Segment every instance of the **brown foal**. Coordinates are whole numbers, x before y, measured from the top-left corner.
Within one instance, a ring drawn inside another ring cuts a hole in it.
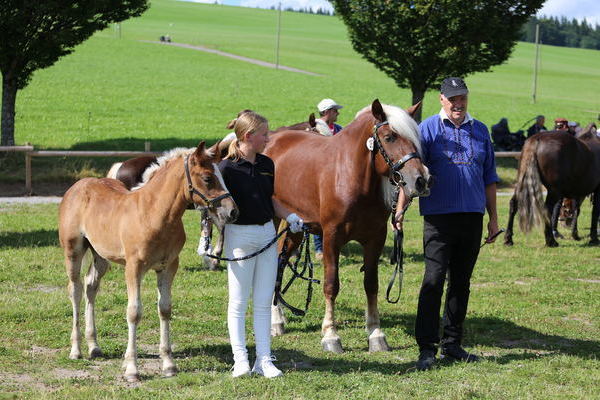
[[[127,317],[129,332],[127,348],[124,359],[124,377],[131,383],[139,380],[137,364],[136,329],[142,315],[140,287],[144,274],[152,268],[157,274],[158,300],[158,310],[160,321],[160,353],[163,375],[172,377],[177,371],[172,355],[169,333],[169,325],[171,317],[171,286],[178,267],[178,257],[186,238],[182,221],[183,213],[189,203],[206,207],[214,222],[221,226],[237,217],[238,209],[223,184],[215,164],[221,158],[214,149],[206,150],[202,141],[196,149],[178,149],[161,158],[151,180],[135,191],[128,191],[122,182],[112,179],[85,178],[75,183],[65,194],[59,208],[59,238],[64,251],[67,274],[69,278],[68,289],[73,311],[70,359],[81,358],[79,310],[83,286],[80,276],[83,257],[88,249],[92,253],[93,261],[85,277],[86,306],[85,310],[86,328],[85,332],[89,356],[93,358],[102,354],[97,342],[95,320],[95,299],[101,279],[109,267],[109,261],[125,265],[125,274],[128,296]]]

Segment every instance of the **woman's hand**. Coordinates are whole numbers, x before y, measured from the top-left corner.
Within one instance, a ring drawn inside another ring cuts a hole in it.
[[[303,225],[303,221],[298,215],[294,213],[290,213],[286,218],[287,223],[288,222],[290,229],[291,233],[297,233],[302,231]]]

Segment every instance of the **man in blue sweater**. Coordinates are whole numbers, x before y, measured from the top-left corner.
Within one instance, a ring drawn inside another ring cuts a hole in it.
[[[418,370],[429,370],[435,363],[435,357],[440,341],[440,316],[441,300],[447,275],[449,280],[443,318],[443,331],[441,339],[441,354],[456,360],[471,362],[478,361],[478,357],[462,349],[463,325],[466,314],[470,290],[470,278],[478,256],[483,227],[483,216],[487,208],[489,219],[487,227],[488,238],[499,232],[496,205],[496,186],[497,178],[493,148],[487,127],[467,113],[468,89],[462,78],[453,77],[444,79],[441,86],[440,102],[442,107],[439,113],[424,120],[420,125],[422,149],[422,159],[435,179],[430,196],[420,198],[420,212],[424,217],[423,241],[424,245],[425,273],[419,297],[415,333],[420,352],[416,366]],[[396,216],[396,228],[401,229],[403,216],[400,211]],[[406,200],[400,197],[398,210],[402,210]]]

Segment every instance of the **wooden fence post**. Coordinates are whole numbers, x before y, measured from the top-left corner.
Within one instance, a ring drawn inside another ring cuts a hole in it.
[[[25,171],[26,177],[25,175],[26,185],[26,193],[28,196],[32,194],[32,168],[31,163],[32,157],[30,152],[26,150],[25,155]],[[31,147],[31,145],[28,141],[27,145]]]
[[[146,152],[150,152],[151,150],[151,142],[149,141],[145,141],[144,151]]]

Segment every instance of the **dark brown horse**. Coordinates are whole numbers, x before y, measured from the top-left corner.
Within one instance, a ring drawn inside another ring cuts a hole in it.
[[[574,198],[579,205],[584,197],[593,193],[592,218],[590,232],[590,244],[599,244],[597,228],[600,211],[600,139],[596,135],[595,130],[591,124],[576,138],[565,132],[559,131],[545,132],[534,135],[525,142],[519,166],[518,179],[514,194],[510,202],[509,220],[505,237],[505,245],[512,245],[513,225],[514,217],[518,210],[520,217],[520,226],[523,232],[529,232],[534,225],[544,223],[544,230],[546,245],[555,248],[558,244],[554,237],[550,217],[554,211],[556,203],[563,198]],[[542,198],[541,184],[547,189],[545,204]]]
[[[339,257],[342,246],[351,240],[356,240],[362,245],[364,253],[364,287],[367,299],[366,323],[370,351],[385,351],[389,350],[384,334],[381,330],[377,303],[378,283],[378,262],[385,242],[392,201],[389,178],[392,165],[406,161],[401,171],[405,181],[404,192],[411,197],[429,194],[430,175],[418,156],[410,159],[402,157],[420,154],[420,136],[417,123],[410,117],[420,105],[412,106],[407,112],[397,107],[382,105],[377,100],[358,114],[357,118],[335,136],[308,135],[298,131],[283,131],[272,137],[264,152],[275,162],[275,197],[314,228],[314,233],[323,234],[324,283],[323,288],[326,303],[325,314],[322,326],[322,344],[325,351],[342,352],[342,344],[336,330],[335,313],[335,302],[340,289],[339,272]],[[278,313],[274,311],[272,333],[282,333],[282,322]],[[298,242],[298,236],[289,235],[289,251],[293,251],[293,244]]]

